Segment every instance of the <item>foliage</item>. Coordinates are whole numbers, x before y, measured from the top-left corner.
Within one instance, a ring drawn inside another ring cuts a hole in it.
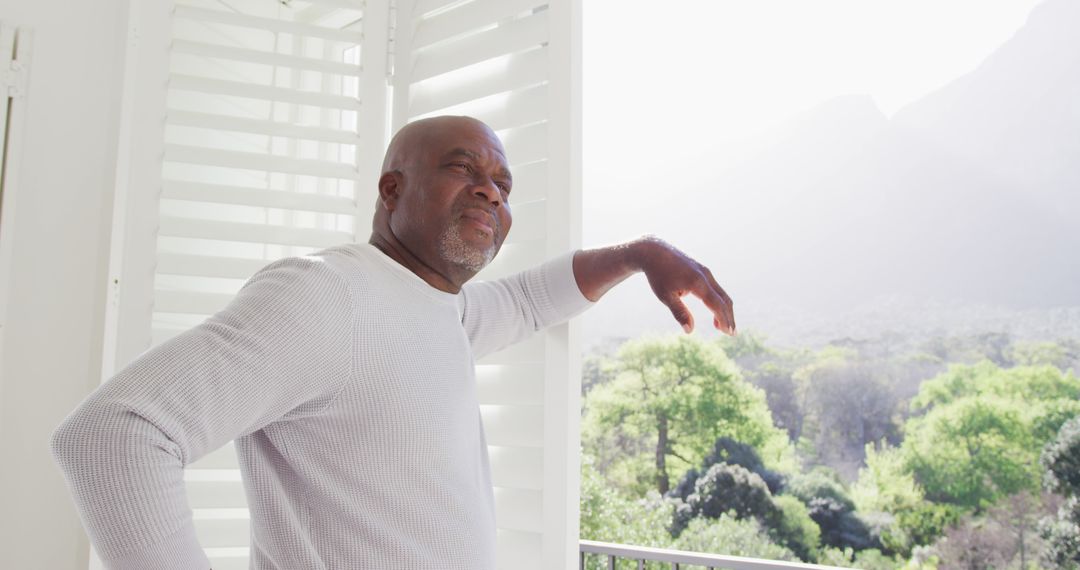
[[[946,372],[923,383],[917,396],[912,403],[912,409],[918,411],[948,404],[962,398],[980,395],[994,395],[1022,401],[1047,401],[1080,398],[1080,379],[1071,373],[1065,373],[1051,366],[1027,366],[1012,368],[1001,368],[988,361],[983,361],[973,365],[951,365]]]
[[[741,378],[738,369],[718,346],[685,336],[631,341],[621,346],[616,359],[617,374],[614,380],[594,387],[589,394],[582,424],[582,439],[587,451],[598,459],[598,467],[610,481],[626,491],[639,496],[652,487],[663,494],[669,490],[669,472],[682,472],[699,463],[712,449],[717,439],[725,436],[752,446],[769,462],[784,463],[788,447],[784,433],[773,426],[763,394]]]
[[[897,512],[894,524],[881,534],[881,541],[887,549],[905,556],[912,554],[921,546],[929,546],[942,536],[947,528],[955,524],[963,514],[963,510],[958,506],[947,504],[940,504],[924,501],[913,507]]]
[[[955,522],[960,515],[959,509],[950,505],[938,505],[925,500],[922,490],[904,464],[904,456],[899,448],[884,446],[879,450],[868,444],[866,450],[866,466],[860,470],[858,480],[851,486],[851,496],[858,512],[863,513],[865,517],[875,519],[873,533],[881,543],[885,551],[907,557],[919,546],[931,544],[947,527]]]
[[[1056,342],[1021,342],[1013,344],[1011,356],[1016,365],[1027,366],[1036,366],[1049,365],[1064,371],[1072,367],[1075,371],[1080,361],[1080,341],[1073,339],[1062,339]]]
[[[727,437],[717,439],[710,454],[703,461],[703,469],[706,470],[713,465],[721,462],[742,467],[758,475],[767,485],[770,493],[776,494],[781,489],[785,482],[783,474],[779,472],[767,469],[754,448],[744,443],[739,442]]]
[[[687,508],[680,511],[673,525],[676,535],[684,522],[688,523],[690,518],[706,517],[715,519],[727,514],[737,519],[752,518],[763,520],[772,516],[774,508],[771,495],[764,481],[756,474],[741,466],[719,463],[712,466],[695,482],[694,491],[687,498],[685,503]]]
[[[851,496],[859,512],[878,512],[897,513],[916,507],[924,501],[922,489],[918,486],[910,472],[905,468],[903,455],[898,448],[884,445],[877,451],[872,444],[867,444],[865,452],[865,467],[860,469],[858,478],[851,488]]]
[[[978,396],[958,399],[948,405],[934,408],[926,416],[909,420],[907,427],[907,436],[903,444],[909,468],[924,489],[927,497],[933,501],[951,503],[971,509],[980,509],[1009,494],[1034,487],[1038,479],[1031,434],[1023,420],[1025,403],[994,396]]]
[[[816,462],[830,466],[849,477],[853,477],[862,463],[865,444],[885,439],[894,442],[899,440],[899,414],[902,409],[900,397],[891,387],[890,379],[873,362],[862,359],[853,348],[830,346],[819,352],[813,362],[797,370],[794,375],[804,410],[804,421],[800,435],[812,443]]]
[[[1080,379],[1047,366],[1001,369],[989,362],[952,366],[944,373],[926,382],[912,403],[912,410],[924,414],[909,420],[905,426],[905,439],[902,446],[906,465],[930,500],[955,504],[970,509],[982,509],[1003,497],[1025,490],[1035,490],[1038,479],[1037,453],[1048,434],[1054,432],[1069,415],[1080,413]]]
[[[757,475],[765,482],[771,494],[778,493],[785,483],[784,474],[766,468],[756,452],[751,446],[736,441],[727,437],[721,437],[715,443],[713,449],[703,460],[700,471],[693,467],[685,473],[678,484],[666,496],[682,498],[684,502],[694,490],[694,485],[703,472],[708,471],[714,464],[723,463],[740,466]]]
[[[877,549],[871,549],[856,551],[849,547],[844,549],[832,548],[824,549],[821,558],[821,564],[831,566],[845,568],[856,568],[864,570],[894,570],[901,567],[902,562],[894,558],[885,555]]]
[[[726,513],[715,519],[697,518],[691,519],[677,540],[672,539],[666,528],[676,503],[662,498],[654,492],[642,500],[633,500],[624,496],[607,484],[595,469],[593,458],[584,455],[582,465],[581,510],[580,533],[581,539],[664,548],[781,560],[797,560],[796,556],[789,550],[774,543],[760,524],[753,519],[737,520]],[[597,557],[590,557],[586,566],[591,570],[598,570],[603,567]],[[616,567],[637,568],[631,561],[620,561]],[[649,570],[667,568],[666,564],[645,564]]]
[[[1048,490],[1074,496],[1080,496],[1080,415],[1063,424],[1055,439],[1047,444],[1041,455],[1040,464],[1045,473],[1044,480]]]
[[[1005,569],[1014,558],[1016,551],[1015,543],[1003,528],[989,517],[964,517],[959,525],[947,529],[943,538],[934,546],[940,558],[938,570],[976,570]]]
[[[582,539],[665,548],[671,542],[667,529],[673,507],[654,497],[636,501],[621,494],[607,483],[596,469],[593,458],[583,454],[582,461],[580,508],[580,535]]]
[[[615,358],[590,358],[584,372],[588,385],[583,411],[582,537],[621,543],[788,560],[870,569],[1025,568],[1041,557],[1044,567],[1080,569],[1080,381],[1073,372],[1080,363],[1080,342],[1012,343],[1008,335],[995,333],[938,339],[921,345],[899,334],[870,340],[839,339],[820,350],[777,350],[757,336],[744,334],[707,343],[687,337],[626,342]],[[1044,475],[1047,488],[1072,497],[1033,494]],[[791,442],[798,441],[798,456],[814,469],[800,474]]]
[[[773,524],[772,533],[778,540],[793,552],[802,560],[811,562],[817,560],[817,552],[821,537],[821,531],[818,525],[812,519],[808,508],[794,496],[774,496],[773,501],[777,518]]]
[[[860,550],[878,546],[873,538],[867,525],[856,515],[854,503],[840,481],[826,470],[819,468],[807,473],[791,478],[786,492],[797,498],[807,506],[811,519],[820,527],[822,545],[842,548],[849,547]]]
[[[605,384],[614,379],[615,375],[615,367],[612,361],[600,355],[592,354],[583,359],[582,366],[582,396],[587,397],[592,388]]]
[[[1043,560],[1055,568],[1072,569],[1080,568],[1080,415],[1063,424],[1056,438],[1044,448],[1039,464],[1045,469],[1044,479],[1047,489],[1067,495],[1069,499],[1061,505],[1055,517],[1049,516],[1042,518],[1040,534],[1046,543]]]
[[[747,519],[739,520],[725,514],[715,519],[696,518],[691,521],[685,530],[674,543],[673,548],[680,550],[776,560],[797,561],[795,554],[782,546],[773,543],[767,533],[757,521]]]
[[[1050,567],[1065,570],[1075,570],[1080,569],[1080,497],[1072,496],[1061,506],[1056,517],[1045,517],[1040,524],[1040,535],[1047,543],[1041,559]]]

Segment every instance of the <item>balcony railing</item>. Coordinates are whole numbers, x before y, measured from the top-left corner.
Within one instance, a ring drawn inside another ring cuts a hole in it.
[[[646,561],[669,563],[672,570],[678,570],[681,565],[695,565],[710,569],[741,570],[771,570],[804,569],[838,570],[834,567],[809,564],[717,555],[592,541],[580,540],[580,570],[584,570],[587,555],[599,555],[606,558],[608,570],[614,570],[618,559],[637,561],[637,570],[644,570]]]

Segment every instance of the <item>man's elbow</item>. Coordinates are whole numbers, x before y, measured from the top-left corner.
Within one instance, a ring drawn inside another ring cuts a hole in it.
[[[79,465],[86,461],[91,445],[91,431],[86,415],[80,409],[71,414],[52,432],[49,442],[51,454],[55,462],[67,475],[79,470]]]
[[[103,463],[112,461],[109,455],[132,444],[128,431],[120,424],[121,413],[113,407],[96,402],[85,402],[64,419],[52,432],[49,442],[52,457],[70,481],[86,476]]]

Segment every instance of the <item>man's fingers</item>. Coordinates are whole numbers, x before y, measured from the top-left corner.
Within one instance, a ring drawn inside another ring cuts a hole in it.
[[[686,306],[678,295],[669,295],[661,300],[671,311],[675,319],[683,328],[686,333],[692,332],[694,324],[692,315]]]
[[[709,283],[716,293],[723,299],[728,318],[727,321],[730,324],[732,333],[736,331],[736,326],[733,307],[733,302],[730,297],[716,281],[711,272],[708,268],[704,268],[704,273]]]
[[[734,334],[734,324],[729,307],[722,297],[707,285],[703,285],[703,293],[699,295],[706,306],[713,312],[715,324],[719,330],[723,330],[729,334]]]

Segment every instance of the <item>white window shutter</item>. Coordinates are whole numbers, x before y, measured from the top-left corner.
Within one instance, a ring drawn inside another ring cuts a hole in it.
[[[109,298],[103,380],[145,350],[198,323],[222,308],[253,273],[273,260],[367,238],[387,128],[389,3],[357,0],[231,0],[227,3],[211,0],[131,2],[131,10],[110,270],[113,287]],[[248,569],[249,517],[232,443],[188,466],[185,480],[199,538],[216,570]]]
[[[490,279],[516,272],[580,246],[580,4],[570,0],[401,0],[397,4],[393,50],[394,130],[417,118],[446,114],[472,115],[490,124],[504,142],[514,177],[512,230],[497,259],[477,279]],[[499,569],[568,568],[577,564],[579,474],[578,439],[580,368],[577,330],[572,324],[554,328],[525,343],[478,362],[478,390],[491,459],[497,511]]]

